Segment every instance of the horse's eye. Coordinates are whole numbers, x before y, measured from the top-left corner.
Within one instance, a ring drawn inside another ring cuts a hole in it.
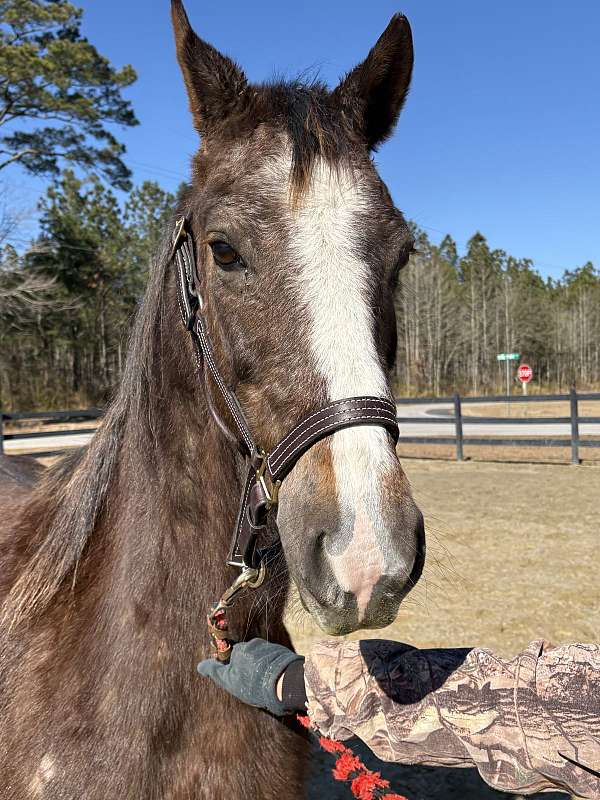
[[[210,242],[210,245],[214,259],[217,265],[223,269],[228,270],[234,269],[243,264],[239,255],[230,245],[223,241]]]
[[[391,277],[391,281],[394,288],[398,285],[400,274],[405,267],[408,261],[408,258],[400,258],[396,263],[392,272]]]
[[[394,269],[392,273],[392,284],[395,288],[398,283],[400,274],[402,270],[406,267],[409,261],[411,255],[419,253],[413,246],[410,249],[400,254],[396,263]]]

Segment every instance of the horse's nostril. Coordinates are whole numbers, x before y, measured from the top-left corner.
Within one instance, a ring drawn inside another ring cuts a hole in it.
[[[326,532],[322,530],[320,531],[319,531],[316,537],[316,544],[317,548],[321,550],[325,547]]]

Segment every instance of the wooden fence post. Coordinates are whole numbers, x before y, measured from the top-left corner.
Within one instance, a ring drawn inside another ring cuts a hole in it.
[[[571,427],[571,463],[578,465],[580,464],[579,452],[579,432],[578,401],[576,387],[573,385],[570,392],[570,405]]]
[[[462,416],[460,395],[455,392],[454,397],[455,434],[456,438],[456,458],[459,462],[464,460],[463,443],[463,433]]]

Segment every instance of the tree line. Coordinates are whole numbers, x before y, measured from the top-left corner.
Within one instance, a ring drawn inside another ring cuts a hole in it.
[[[498,353],[517,352],[534,370],[534,387],[546,391],[565,391],[574,383],[583,388],[600,387],[600,272],[589,262],[579,268],[565,271],[561,279],[543,278],[529,259],[516,258],[499,249],[491,249],[482,233],[476,232],[469,241],[463,256],[458,255],[455,242],[448,235],[437,245],[432,244],[424,233],[416,228],[417,251],[403,272],[396,303],[399,333],[395,376],[396,388],[400,394],[445,394],[455,391],[473,395],[503,392],[505,383],[505,365],[497,360]]]
[[[133,189],[121,205],[112,190],[96,177],[80,178],[67,169],[59,181],[53,182],[40,202],[40,234],[24,254],[7,245],[0,249],[0,400],[5,410],[103,405],[120,379],[130,325],[144,290],[150,260],[158,251],[177,198],[152,181]],[[393,383],[399,395],[504,392],[504,365],[495,359],[499,352],[517,352],[534,368],[534,387],[549,391],[565,391],[573,382],[582,388],[600,386],[600,272],[590,263],[565,273],[560,280],[544,279],[530,262],[490,248],[483,234],[475,233],[461,257],[451,236],[435,246],[415,225],[416,251],[402,272],[396,296],[398,347]]]
[[[23,255],[7,245],[0,252],[0,301],[3,313],[0,318],[0,398],[4,409],[46,409],[69,406],[82,407],[104,405],[121,376],[131,321],[143,293],[150,261],[158,250],[163,232],[175,204],[175,196],[153,182],[146,182],[132,190],[124,204],[95,176],[83,180],[67,169],[61,180],[51,185],[40,204],[40,234]]]

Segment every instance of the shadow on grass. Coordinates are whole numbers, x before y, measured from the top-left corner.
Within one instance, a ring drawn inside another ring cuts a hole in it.
[[[377,759],[361,741],[355,739],[347,743],[370,770],[379,771],[383,777],[390,781],[390,791],[406,796],[407,800],[490,800],[515,799],[515,795],[497,791],[489,787],[480,777],[476,769],[450,768],[400,765],[383,762]],[[351,800],[352,795],[348,784],[339,782],[333,779],[331,772],[334,761],[333,755],[321,751],[316,742],[312,748],[305,800]],[[542,793],[528,796],[542,800],[567,800],[569,794],[557,793]]]

